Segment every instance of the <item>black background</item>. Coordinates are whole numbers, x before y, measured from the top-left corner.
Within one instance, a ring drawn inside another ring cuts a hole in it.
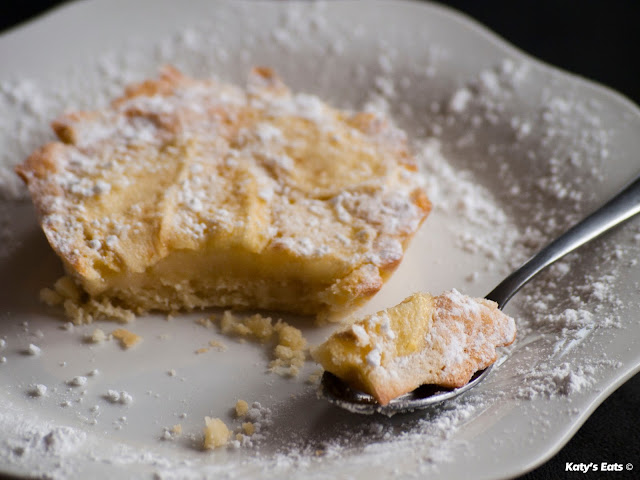
[[[450,0],[438,2],[452,7],[469,15],[524,51],[548,63],[611,87],[640,105],[640,1],[634,0]],[[600,406],[565,447],[548,462],[520,478],[526,480],[577,478],[602,478],[615,479],[640,478],[640,373],[622,386]],[[63,1],[15,1],[5,0],[0,2],[0,32],[26,21]],[[633,463],[635,472],[603,472],[584,474],[565,471],[565,462],[584,462]],[[469,472],[469,478],[474,478],[474,472]],[[637,162],[640,168],[640,151]]]

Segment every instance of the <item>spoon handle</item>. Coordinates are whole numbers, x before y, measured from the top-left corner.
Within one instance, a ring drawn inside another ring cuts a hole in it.
[[[640,212],[640,175],[625,188],[606,203],[546,246],[505,279],[488,294],[486,298],[495,301],[501,310],[514,294],[540,271],[562,257]]]

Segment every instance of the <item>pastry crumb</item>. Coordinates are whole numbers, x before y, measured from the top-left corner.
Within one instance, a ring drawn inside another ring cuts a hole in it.
[[[275,330],[271,323],[272,319],[269,317],[264,317],[259,314],[256,314],[246,319],[245,324],[249,330],[252,336],[258,339],[259,341],[264,342],[270,339],[273,334]]]
[[[51,288],[45,288],[41,289],[39,293],[40,300],[44,303],[50,306],[57,306],[64,302],[64,298]]]
[[[275,359],[271,361],[269,367],[271,371],[282,376],[297,376],[305,362],[307,343],[300,330],[283,322],[277,322],[276,329],[278,333],[278,343],[274,350]]]
[[[251,422],[246,422],[242,423],[242,429],[245,435],[250,436],[254,434],[255,432],[255,427],[253,423]]]
[[[324,372],[323,368],[319,368],[319,369],[311,373],[308,378],[307,381],[308,384],[316,385],[320,383],[320,381]]]
[[[91,334],[86,337],[87,341],[96,344],[102,343],[108,339],[107,334],[102,330],[98,328],[91,333]]]
[[[218,448],[227,444],[229,440],[231,433],[225,423],[220,418],[212,418],[207,416],[205,418],[204,441],[203,445],[204,449],[213,449]]]
[[[274,359],[269,363],[269,371],[283,376],[297,376],[306,359],[307,342],[300,330],[288,324],[280,319],[274,324],[271,317],[265,317],[259,314],[255,314],[248,317],[237,316],[227,309],[220,320],[220,329],[223,334],[244,338],[250,338],[265,343],[277,336],[273,352]]]
[[[65,300],[64,305],[65,311],[68,317],[77,325],[93,323],[93,321],[102,319],[115,321],[119,323],[131,323],[135,318],[135,314],[130,310],[113,305],[108,299],[104,298],[101,300],[92,299],[83,304],[79,304],[75,303],[70,300]]]
[[[247,401],[240,399],[236,402],[235,409],[236,415],[237,417],[241,417],[245,416],[248,412],[249,410],[249,406]]]
[[[230,310],[226,310],[224,313],[220,322],[220,328],[223,334],[228,335],[232,335],[245,336],[249,335],[250,331],[241,321],[241,319],[233,314]]]
[[[210,315],[212,316],[200,318],[194,321],[196,323],[206,328],[212,328],[214,325],[215,315]]]
[[[215,340],[211,340],[210,342],[209,340],[209,346],[218,350],[219,351],[224,351],[228,348],[223,343]]]
[[[66,331],[73,331],[74,329],[74,324],[71,322],[67,322],[60,327],[60,328]]]
[[[111,332],[111,334],[113,337],[120,341],[121,346],[126,349],[128,349],[134,346],[139,343],[142,339],[142,337],[136,334],[125,329],[117,329]]]
[[[54,283],[54,289],[57,294],[63,299],[67,299],[77,303],[81,301],[82,292],[80,288],[76,285],[72,278],[67,276],[63,276]]]
[[[164,440],[173,440],[178,437],[182,435],[183,429],[181,424],[177,424],[175,425],[169,429],[170,428],[165,428],[163,434],[161,438]]]
[[[201,354],[206,353],[210,350],[210,347],[203,347],[198,349],[194,352],[197,354]]]

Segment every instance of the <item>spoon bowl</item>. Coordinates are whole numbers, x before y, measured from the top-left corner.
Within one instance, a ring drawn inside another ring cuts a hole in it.
[[[423,385],[408,393],[394,399],[387,405],[381,405],[370,395],[351,388],[344,382],[329,372],[324,372],[321,382],[321,393],[330,403],[354,413],[363,414],[371,414],[378,413],[389,416],[399,413],[408,413],[435,405],[457,396],[472,388],[489,374],[493,366],[490,366],[484,370],[476,372],[467,384],[459,388],[449,389],[435,385]]]

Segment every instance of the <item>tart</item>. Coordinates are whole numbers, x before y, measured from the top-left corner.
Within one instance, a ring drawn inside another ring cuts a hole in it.
[[[140,312],[152,310],[172,311],[206,307],[259,308],[330,317],[340,316],[375,295],[403,257],[406,246],[431,209],[422,187],[415,162],[408,150],[406,135],[380,113],[338,111],[311,94],[295,94],[268,68],[254,68],[245,89],[217,81],[193,79],[168,66],[156,78],[128,87],[123,96],[101,110],[66,113],[52,123],[58,140],[39,149],[15,169],[27,185],[47,239],[64,264],[65,270],[94,305],[111,305]]]

